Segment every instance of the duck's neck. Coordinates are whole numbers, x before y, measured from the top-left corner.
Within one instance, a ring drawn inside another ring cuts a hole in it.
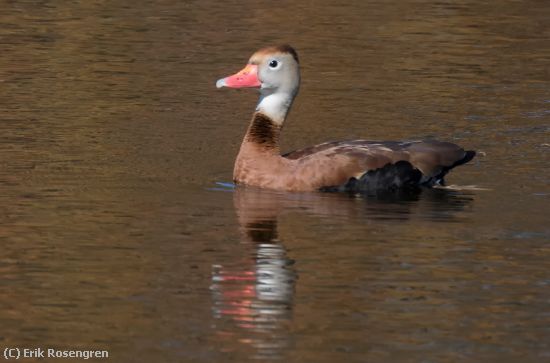
[[[242,143],[235,162],[233,177],[235,183],[242,184],[260,186],[267,186],[276,181],[273,177],[276,174],[275,170],[281,171],[281,165],[287,160],[280,155],[279,138],[282,126],[266,115],[259,111],[255,111],[252,120]]]
[[[281,93],[262,94],[245,137],[243,145],[254,146],[262,150],[275,154],[279,154],[279,136],[285,120],[293,101],[294,97],[293,93]]]
[[[263,151],[275,154],[279,154],[279,136],[283,125],[276,122],[270,117],[260,111],[256,111],[254,115],[244,139],[243,146],[253,146]]]
[[[260,113],[273,120],[271,121],[281,127],[282,126],[291,107],[295,96],[295,92],[284,92],[270,93],[264,94],[263,91],[256,108],[256,113]]]

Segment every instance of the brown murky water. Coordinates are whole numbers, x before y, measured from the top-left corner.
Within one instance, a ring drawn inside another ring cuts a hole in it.
[[[0,268],[0,347],[55,347],[63,349],[106,349],[114,362],[237,362],[282,360],[293,362],[538,362],[550,360],[549,165],[550,143],[550,4],[546,1],[418,1],[394,2],[364,1],[247,2],[181,1],[135,2],[121,1],[4,1],[0,6]],[[434,190],[397,201],[328,194],[291,194],[228,188],[215,183],[231,181],[232,164],[257,96],[253,91],[217,91],[215,80],[241,68],[256,47],[290,42],[300,52],[304,83],[284,134],[284,150],[328,140],[348,138],[393,139],[432,137],[453,141],[484,154],[449,175],[450,184],[474,185],[488,190],[455,191]]]

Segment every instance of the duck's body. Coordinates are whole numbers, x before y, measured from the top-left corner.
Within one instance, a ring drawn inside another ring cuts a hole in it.
[[[376,189],[391,189],[422,185],[429,186],[443,183],[443,177],[452,168],[467,162],[474,157],[475,151],[466,151],[452,143],[433,141],[380,142],[360,140],[329,142],[281,155],[279,147],[279,136],[287,114],[297,93],[300,81],[298,59],[295,51],[289,45],[262,49],[253,55],[245,69],[235,75],[219,80],[216,86],[239,87],[260,87],[261,97],[235,162],[234,175],[234,183],[278,190],[299,191],[332,190],[365,191]]]

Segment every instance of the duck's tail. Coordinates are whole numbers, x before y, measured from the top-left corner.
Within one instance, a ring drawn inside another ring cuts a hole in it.
[[[464,164],[468,162],[474,158],[476,154],[476,152],[472,150],[469,150],[465,152],[464,157],[456,161],[450,166],[442,166],[440,170],[436,175],[428,177],[425,176],[421,182],[422,185],[431,187],[437,185],[441,185],[441,186],[445,185],[444,176],[451,170],[456,167]]]

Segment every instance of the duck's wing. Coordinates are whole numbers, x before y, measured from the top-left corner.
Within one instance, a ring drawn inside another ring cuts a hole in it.
[[[301,163],[317,163],[329,159],[351,161],[354,166],[345,168],[350,170],[349,178],[361,179],[357,169],[359,167],[362,174],[370,172],[384,168],[386,174],[391,176],[392,165],[402,162],[408,163],[412,166],[411,170],[420,171],[421,176],[417,183],[426,185],[443,184],[443,178],[448,171],[455,167],[471,160],[475,155],[475,151],[466,151],[456,144],[432,140],[404,141],[385,141],[351,140],[350,141],[330,142],[291,152],[282,156],[288,159],[296,160]],[[399,163],[398,168],[399,174],[403,175],[404,163]]]

